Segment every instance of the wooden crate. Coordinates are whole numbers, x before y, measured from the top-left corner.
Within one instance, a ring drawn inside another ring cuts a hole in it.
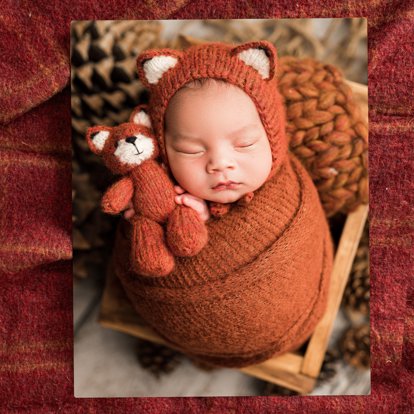
[[[243,372],[266,381],[283,386],[303,394],[311,392],[314,387],[320,371],[335,318],[339,309],[343,294],[362,233],[368,212],[368,206],[364,205],[359,207],[356,211],[348,215],[343,229],[335,256],[327,307],[325,314],[316,327],[308,343],[304,355],[297,352],[289,352],[270,359],[262,363],[239,369]],[[115,276],[113,270],[109,269],[107,282],[102,300],[99,321],[104,327],[111,328],[147,340],[166,345],[164,341],[143,322],[134,311],[119,281]]]

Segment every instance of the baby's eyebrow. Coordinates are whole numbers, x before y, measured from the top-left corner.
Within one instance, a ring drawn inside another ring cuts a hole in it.
[[[241,128],[230,133],[229,136],[233,136],[245,131],[248,130],[258,129],[258,126],[255,124],[250,124]]]
[[[196,141],[200,141],[200,137],[199,139],[198,137],[184,134],[174,134],[172,136],[174,140],[188,140],[196,142]]]
[[[196,142],[202,140],[199,137],[185,134],[186,133],[178,133],[172,135],[175,140],[188,140]],[[231,132],[227,135],[230,137],[234,136],[248,130],[258,129],[258,126],[255,124],[251,124],[244,126],[241,128]]]

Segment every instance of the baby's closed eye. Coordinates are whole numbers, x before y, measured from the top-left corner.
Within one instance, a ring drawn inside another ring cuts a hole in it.
[[[174,151],[180,154],[191,155],[198,155],[204,153],[205,149],[201,147],[189,146],[183,147],[179,146],[181,147],[173,147]]]
[[[249,139],[247,140],[241,140],[236,142],[235,145],[236,148],[248,148],[252,147],[257,143],[258,139]]]

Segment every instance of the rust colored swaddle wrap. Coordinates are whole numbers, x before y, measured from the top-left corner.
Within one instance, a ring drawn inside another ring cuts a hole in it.
[[[209,77],[225,80],[243,89],[255,103],[270,143],[273,158],[272,170],[265,184],[256,191],[249,203],[235,203],[226,215],[208,220],[209,241],[207,245],[196,257],[176,258],[176,267],[169,276],[154,278],[131,273],[129,259],[129,223],[123,222],[118,231],[114,257],[115,271],[135,309],[168,343],[188,354],[203,361],[220,366],[238,367],[260,362],[272,356],[296,348],[308,338],[325,310],[332,264],[332,244],[328,226],[315,186],[303,166],[293,155],[288,153],[285,132],[285,116],[275,77],[276,51],[270,43],[262,41],[235,46],[218,43],[208,44],[192,47],[183,52],[165,49],[144,52],[138,59],[138,70],[142,81],[150,90],[149,110],[155,134],[159,139],[162,157],[168,167],[164,139],[164,115],[169,101],[176,91],[191,80]]]

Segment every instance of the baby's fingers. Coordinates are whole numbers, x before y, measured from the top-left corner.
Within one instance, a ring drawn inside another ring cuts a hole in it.
[[[183,188],[177,185],[175,185],[174,188],[175,192],[180,195],[184,193],[186,191]]]
[[[206,203],[202,200],[196,199],[190,196],[186,195],[182,197],[182,204],[186,205],[186,206],[191,208],[197,212],[202,220],[204,221],[208,220],[209,216],[208,208],[207,207]]]
[[[123,213],[124,218],[128,220],[134,216],[135,215],[135,211],[131,200],[126,206],[126,207]]]
[[[135,210],[133,209],[128,209],[126,210],[125,210],[123,214],[124,218],[128,220],[134,216],[135,214]]]

